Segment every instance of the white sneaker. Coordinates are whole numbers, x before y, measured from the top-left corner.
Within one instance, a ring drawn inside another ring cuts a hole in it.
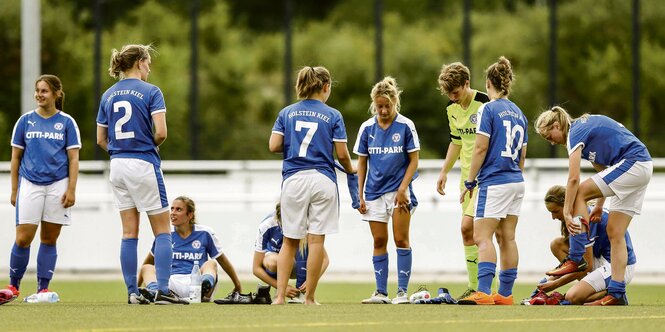
[[[298,294],[298,296],[291,298],[286,302],[289,304],[303,304],[304,302],[304,292],[303,294],[302,292]]]
[[[410,303],[406,292],[402,290],[399,290],[397,293],[396,297],[392,299],[392,304],[408,304]]]
[[[391,299],[387,297],[387,295],[382,294],[377,291],[375,291],[370,297],[361,301],[362,304],[389,304],[391,303]]]

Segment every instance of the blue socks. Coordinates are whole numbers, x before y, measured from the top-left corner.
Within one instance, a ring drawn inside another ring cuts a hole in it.
[[[54,273],[55,268],[57,259],[57,248],[53,245],[48,245],[41,242],[39,249],[37,257],[37,268],[38,288],[38,292],[44,289],[48,289],[48,287]]]
[[[163,233],[156,236],[154,246],[154,257],[158,289],[164,293],[168,294],[169,290],[168,285],[171,271],[172,257],[172,252],[171,233]]]
[[[120,255],[121,267],[125,283],[129,294],[133,293],[135,294],[139,294],[137,283],[137,253],[138,239],[134,238],[135,239],[122,239],[120,250]]]
[[[11,250],[10,261],[10,284],[18,289],[19,289],[21,279],[22,279],[26,270],[27,265],[29,261],[30,253],[30,247],[25,248],[19,247],[15,242]]]
[[[307,259],[303,252],[302,254],[299,249],[296,255],[296,260],[295,264],[296,272],[296,283],[294,287],[299,288],[305,283],[307,275]]]
[[[610,280],[607,290],[608,290],[608,294],[611,295],[616,298],[620,299],[624,297],[625,293],[626,284],[625,281],[621,282],[613,280]]]
[[[401,290],[407,292],[411,272],[412,264],[412,248],[397,248],[397,252],[398,282],[398,291]]]
[[[493,280],[496,273],[496,263],[488,262],[478,262],[478,291],[482,292],[486,294],[491,294],[491,285]]]
[[[512,295],[512,291],[515,280],[517,276],[517,268],[511,268],[513,269],[502,270],[499,274],[499,279],[500,283],[498,293],[505,297]]]
[[[576,235],[570,235],[569,240],[570,247],[569,251],[568,258],[574,262],[579,263],[582,259],[585,252],[585,247],[588,242],[588,234],[586,232]]]
[[[372,257],[376,282],[376,288],[377,292],[382,293],[380,294],[388,295],[387,289],[388,271],[389,264],[388,253],[381,255]]]

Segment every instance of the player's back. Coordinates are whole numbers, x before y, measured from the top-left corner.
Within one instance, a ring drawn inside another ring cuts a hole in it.
[[[346,132],[340,112],[330,107],[318,100],[307,99],[288,106],[281,111],[272,132],[284,135],[284,150],[283,175],[284,179],[301,170],[316,169],[335,181],[334,162],[334,141],[346,142]]]
[[[137,157],[144,160],[148,154],[147,161],[155,162],[154,158],[159,159],[153,137],[153,124],[152,115],[166,111],[164,99],[160,89],[153,85],[138,79],[129,78],[119,81],[105,92],[100,103],[100,109],[98,114],[97,123],[103,126],[108,126],[108,148],[111,158],[118,157]]]
[[[478,177],[479,182],[485,184],[501,184],[523,182],[523,176],[520,168],[521,152],[528,139],[527,129],[528,123],[525,116],[516,104],[509,100],[501,98],[486,104],[481,107],[479,111],[478,127],[477,134],[484,135],[490,138],[489,147]]]

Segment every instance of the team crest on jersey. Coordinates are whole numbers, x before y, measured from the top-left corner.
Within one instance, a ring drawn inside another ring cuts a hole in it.
[[[476,124],[477,122],[477,113],[476,115],[475,113],[470,115],[469,120],[471,123]]]
[[[57,122],[54,126],[54,128],[57,130],[61,130],[65,127],[64,126],[63,124],[58,122],[58,124]]]
[[[395,133],[392,137],[393,142],[397,143],[398,142],[400,141],[401,137],[402,136],[398,133]]]
[[[198,240],[196,240],[192,242],[192,247],[195,249],[199,249],[201,246],[201,242]]]

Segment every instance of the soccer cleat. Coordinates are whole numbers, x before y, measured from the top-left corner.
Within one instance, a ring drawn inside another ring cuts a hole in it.
[[[528,304],[531,305],[545,305],[549,296],[544,292],[539,290],[538,293],[537,293],[528,300]]]
[[[617,298],[609,294],[606,295],[606,296],[598,300],[583,304],[586,306],[609,306],[624,305],[628,305],[628,301],[625,295],[625,293],[621,298]]]
[[[156,291],[148,289],[148,288],[139,287],[138,289],[140,294],[141,295],[146,299],[151,302],[153,302],[155,301]]]
[[[442,300],[443,303],[448,304],[457,304],[457,300],[452,297],[447,288],[439,288],[438,290],[438,294],[437,298]]]
[[[303,304],[305,300],[304,297],[304,293],[300,292],[297,297],[290,298],[287,301],[288,304]]]
[[[462,299],[458,300],[458,304],[461,305],[495,305],[494,300],[492,296],[484,293],[482,292],[474,292],[474,293]]]
[[[556,291],[554,291],[547,297],[545,305],[559,305],[565,299],[565,295],[562,294]]]
[[[254,295],[252,303],[255,304],[271,304],[272,302],[271,296],[270,293],[270,286],[263,286],[259,285],[257,289],[257,293]]]
[[[391,303],[391,299],[386,295],[378,292],[379,291],[375,291],[370,297],[361,301],[362,304],[389,304]]]
[[[147,299],[141,294],[131,293],[128,297],[128,304],[133,304],[131,305],[138,304],[143,305],[152,303],[151,302],[151,301]]]
[[[203,280],[201,286],[201,291],[202,295],[205,295],[209,293],[212,289],[213,288],[213,284],[208,280]]]
[[[512,305],[514,304],[513,299],[513,295],[511,294],[510,296],[506,297],[498,293],[495,293],[491,295],[495,305]]]
[[[401,290],[398,290],[396,297],[392,299],[392,304],[409,304],[410,302],[406,291],[399,289]]]
[[[10,284],[11,285],[7,285],[5,289],[8,290],[12,292],[14,297],[18,297],[20,295],[20,291],[17,288]]]
[[[470,296],[471,295],[476,292],[476,290],[469,288],[468,288],[458,297],[455,299],[458,301],[465,298]]]
[[[7,289],[4,289],[0,290],[0,305],[8,303],[12,301],[17,298],[11,290]]]
[[[547,275],[554,276],[563,276],[568,274],[582,271],[586,270],[588,264],[584,258],[579,262],[575,262],[567,258],[554,269],[546,272]]]
[[[242,294],[236,291],[232,291],[232,292],[228,294],[225,298],[214,300],[214,303],[219,304],[252,304],[252,297],[251,293],[249,294]]]
[[[166,294],[159,290],[158,290],[156,294],[155,299],[154,301],[156,305],[162,305],[179,304],[188,305],[189,303],[188,301],[180,297],[171,290],[167,293]]]

